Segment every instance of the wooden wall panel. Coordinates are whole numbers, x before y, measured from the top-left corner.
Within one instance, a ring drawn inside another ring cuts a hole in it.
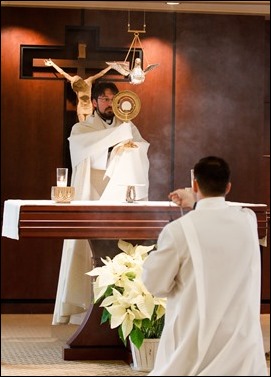
[[[258,185],[262,176],[260,167],[263,152],[261,141],[263,133],[264,109],[263,97],[264,81],[263,56],[264,50],[264,22],[262,18],[197,15],[197,22],[189,15],[178,15],[177,32],[177,66],[176,89],[175,164],[175,186],[181,186],[189,184],[190,170],[198,159],[207,155],[219,155],[225,158],[231,164],[233,187],[228,199],[237,201],[262,202],[263,198],[259,197],[257,190]]]
[[[190,185],[190,170],[198,159],[209,154],[217,154],[227,159],[232,167],[233,189],[228,199],[232,200],[262,203],[268,201],[270,188],[266,182],[271,158],[263,160],[263,154],[270,153],[270,144],[266,143],[270,128],[267,81],[269,64],[269,23],[262,17],[162,13],[146,12],[146,34],[139,34],[144,50],[144,69],[148,63],[159,63],[159,67],[147,74],[144,85],[132,85],[127,82],[116,82],[120,90],[131,90],[138,94],[141,100],[141,112],[134,120],[144,138],[150,142],[150,200],[167,200],[168,192],[177,187]],[[52,9],[14,8],[3,7],[2,12],[2,65],[1,73],[2,113],[1,163],[2,169],[2,206],[5,199],[50,199],[50,187],[55,184],[55,168],[68,164],[68,136],[76,115],[71,104],[76,98],[70,87],[70,83],[58,77],[20,79],[20,45],[34,45],[64,46],[67,41],[67,28],[97,28],[99,48],[129,48],[134,34],[127,32],[128,12]],[[42,240],[36,239],[15,241],[2,238],[2,299],[51,300],[55,298],[61,252],[62,241]],[[132,12],[131,28],[143,26],[143,12]],[[76,36],[69,35],[69,41],[73,38],[73,59],[77,58]],[[93,52],[91,48],[86,50],[89,58]],[[110,73],[103,78],[112,78]],[[67,112],[67,104],[72,107]]]
[[[63,166],[63,147],[64,81],[24,79],[20,79],[20,44],[39,45],[64,44],[65,30],[66,23],[80,23],[80,11],[67,12],[60,10],[11,9],[6,7],[1,13],[2,20],[1,25],[1,89],[2,93],[1,100],[1,169],[2,173],[1,186],[1,207],[5,199],[50,199],[50,186],[55,185],[56,167]],[[25,300],[45,301],[53,302],[55,298],[62,246],[62,240],[44,240],[38,239],[17,241],[1,238],[1,294],[2,300],[15,301],[19,311]],[[52,311],[52,304],[44,309]],[[6,305],[1,309],[5,310]],[[50,18],[50,28],[48,23]]]

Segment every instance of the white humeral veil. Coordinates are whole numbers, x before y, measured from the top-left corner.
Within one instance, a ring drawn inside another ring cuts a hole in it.
[[[136,189],[136,199],[148,199],[148,177],[149,163],[147,155],[149,144],[141,136],[135,125],[130,122],[121,123],[117,118],[109,129],[105,123],[96,115],[87,122],[82,122],[75,124],[69,138],[72,167],[72,174],[71,185],[75,187],[75,200],[108,200],[125,201],[125,194],[126,188],[123,184],[123,176],[129,175],[129,183],[139,185]],[[64,240],[54,313],[52,324],[72,323],[80,324],[82,320],[80,313],[85,313],[91,302],[91,281],[85,273],[92,269],[92,252],[88,240]],[[93,169],[104,172],[104,178],[109,177],[104,182],[105,189],[102,195],[95,189],[95,185],[91,178]],[[133,140],[137,147],[133,148],[126,148],[122,146],[129,140]],[[112,151],[110,159],[108,162],[108,148],[115,146]]]

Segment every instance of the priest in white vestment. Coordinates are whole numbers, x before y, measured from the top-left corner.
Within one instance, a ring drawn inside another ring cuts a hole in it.
[[[197,202],[196,208],[178,219],[165,226],[159,236],[156,250],[150,253],[143,266],[143,282],[152,294],[159,297],[167,297],[165,324],[157,352],[154,368],[148,375],[153,376],[268,376],[267,372],[260,318],[261,263],[256,214],[248,208],[232,207],[226,203],[225,196],[230,190],[230,175],[228,164],[222,159],[212,156],[199,160],[195,167],[193,188],[196,194]],[[186,197],[182,202],[188,202]]]
[[[94,86],[93,95],[93,105],[95,109],[93,116],[89,116],[86,121],[77,123],[73,127],[69,138],[72,167],[71,185],[75,187],[75,200],[111,200],[125,202],[127,185],[135,185],[136,195],[136,200],[148,200],[149,179],[148,181],[149,162],[147,154],[149,143],[143,139],[137,127],[131,122],[123,122],[114,116],[112,108],[112,100],[118,90],[115,84],[103,82]],[[53,319],[52,324],[70,323],[80,324],[92,300],[90,279],[85,273],[92,269],[92,252],[88,240],[64,240],[59,278]]]

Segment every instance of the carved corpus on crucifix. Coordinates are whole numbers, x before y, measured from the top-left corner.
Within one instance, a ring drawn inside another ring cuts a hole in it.
[[[70,81],[72,89],[76,93],[77,97],[77,114],[79,121],[85,121],[88,115],[92,115],[93,111],[93,106],[91,100],[91,95],[92,85],[95,80],[103,76],[107,72],[111,69],[111,67],[107,67],[95,75],[89,77],[85,79],[78,75],[72,76],[70,75],[50,59],[44,60],[45,66],[51,66],[54,68],[68,80]],[[86,54],[85,50],[86,46],[85,44],[79,44],[78,49],[78,58],[86,59]]]

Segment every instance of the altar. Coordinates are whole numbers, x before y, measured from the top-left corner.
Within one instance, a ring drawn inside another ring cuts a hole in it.
[[[50,200],[6,200],[4,206],[2,236],[18,240],[22,238],[31,237],[98,240],[103,239],[155,240],[164,226],[182,215],[181,208],[170,201],[150,201],[146,202],[140,201],[134,203],[103,201],[74,201],[70,203],[55,203]],[[111,330],[107,324],[100,324],[102,309],[95,305],[91,305],[83,322],[67,341],[63,349],[63,360],[121,360],[130,361],[130,352],[124,346],[115,330]],[[229,204],[250,208],[255,211],[257,218],[259,239],[262,244],[266,243],[267,229],[267,205],[261,204],[228,202]]]

